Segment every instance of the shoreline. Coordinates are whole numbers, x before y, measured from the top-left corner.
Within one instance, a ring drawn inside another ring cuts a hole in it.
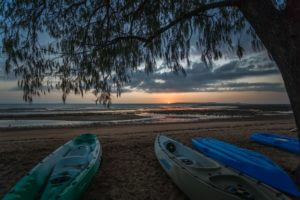
[[[96,121],[83,120],[83,122],[87,122],[89,123],[69,124],[50,125],[32,126],[6,127],[0,127],[0,131],[12,131],[25,130],[48,129],[54,129],[58,128],[63,129],[82,128],[99,127],[97,128],[104,127],[114,126],[131,125],[145,125],[150,124],[154,125],[161,124],[168,124],[189,123],[201,123],[214,122],[218,122],[223,121],[221,122],[237,121],[235,120],[242,121],[246,121],[269,120],[283,120],[287,119],[294,120],[294,116],[290,114],[286,115],[273,115],[241,117],[216,118],[208,119],[191,119],[186,121],[182,121],[166,122],[162,121],[160,122],[153,118],[131,114],[121,114],[121,118],[119,114],[113,114],[113,116],[109,116],[109,118],[103,118]],[[70,123],[75,122],[70,118],[65,118],[65,121]],[[35,118],[27,118],[27,120],[35,120]],[[51,121],[53,119],[49,118],[47,120]]]
[[[263,131],[274,132],[285,135],[296,136],[297,133],[288,131],[296,126],[295,125],[292,117],[288,118],[283,118],[240,120],[233,119],[229,120],[215,120],[196,122],[166,123],[146,124],[127,124],[73,128],[30,129],[1,131],[0,138],[0,197],[4,195],[14,184],[41,160],[57,148],[78,134],[90,132],[97,134],[103,149],[103,163],[98,172],[92,181],[83,199],[172,199],[186,199],[185,195],[177,188],[163,170],[156,159],[154,152],[154,139],[158,133],[163,133],[191,147],[191,138],[199,136],[217,138],[244,148],[248,148],[264,154],[269,157],[287,171],[289,175],[293,177],[293,171],[296,167],[299,161],[299,156],[274,148],[265,146],[255,143],[249,141],[249,135],[254,131]]]

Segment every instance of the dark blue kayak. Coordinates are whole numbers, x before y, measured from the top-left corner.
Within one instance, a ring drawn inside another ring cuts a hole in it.
[[[298,139],[291,137],[284,136],[272,134],[270,133],[253,133],[250,138],[251,141],[254,141],[262,144],[269,145],[275,147],[291,152],[298,154],[300,154],[300,144]]]
[[[209,138],[193,138],[192,141],[193,147],[197,150],[214,159],[226,165],[260,181],[290,195],[300,197],[300,192],[297,187],[287,173],[276,164],[272,160],[265,156],[257,152],[235,146],[215,139]]]

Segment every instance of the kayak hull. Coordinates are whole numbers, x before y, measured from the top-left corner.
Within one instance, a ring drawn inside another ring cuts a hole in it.
[[[232,170],[225,167],[200,153],[193,150],[185,146],[180,143],[165,136],[160,135],[156,137],[155,146],[155,153],[158,160],[162,167],[177,186],[192,200],[204,199],[225,200],[234,200],[249,199],[253,198],[263,200],[289,199],[285,195],[262,184],[259,184],[252,179],[243,175],[239,174]]]
[[[288,151],[296,154],[300,154],[300,144],[298,139],[286,136],[284,136],[268,133],[253,133],[250,138],[251,141],[257,142],[262,144],[271,146]]]
[[[15,199],[13,200],[24,199],[28,200],[39,199],[43,200],[50,199],[62,199],[67,200],[72,199],[76,200],[81,198],[99,167],[101,162],[102,151],[101,146],[97,138],[94,134],[82,134],[60,147],[35,166],[29,173],[19,180],[15,186],[8,192],[4,198],[4,200],[8,200]]]
[[[200,152],[224,164],[258,180],[277,189],[281,191],[289,194],[293,196],[300,196],[300,192],[298,191],[297,187],[287,173],[276,164],[272,160],[265,156],[257,152],[246,149],[240,148],[236,146],[211,138],[194,138],[192,141],[193,147]]]

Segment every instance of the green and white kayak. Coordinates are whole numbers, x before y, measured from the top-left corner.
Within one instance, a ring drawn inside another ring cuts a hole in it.
[[[163,168],[178,187],[192,200],[206,199],[217,200],[288,200],[289,198],[282,193],[250,177],[246,176],[231,169],[192,149],[174,140],[162,135],[158,135],[155,142],[155,150],[156,156]]]
[[[96,173],[100,165],[101,161],[102,151],[101,146],[95,134],[83,134],[76,137],[53,152],[34,167],[29,173],[19,180],[15,186],[4,196],[4,200],[36,200],[34,199],[49,200],[59,199],[68,200],[73,200],[80,199],[84,193],[93,177]]]

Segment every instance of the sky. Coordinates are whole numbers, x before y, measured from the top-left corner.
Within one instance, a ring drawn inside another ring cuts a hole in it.
[[[158,65],[153,73],[148,75],[141,70],[134,72],[130,83],[124,87],[121,97],[112,96],[113,103],[167,103],[194,102],[243,103],[261,103],[265,104],[272,103],[272,104],[289,103],[281,76],[275,63],[271,61],[266,52],[252,52],[240,59],[233,57],[221,59],[215,62],[213,66],[208,67],[201,62],[200,55],[194,54],[190,56],[192,63],[189,67],[183,63],[186,73],[186,77],[182,74],[175,74],[162,66],[162,62],[158,62]],[[3,59],[0,63],[0,103],[24,103],[22,96],[22,92],[17,86],[17,80],[13,76],[5,74],[3,68]],[[33,103],[62,103],[61,93],[56,90],[47,95],[35,98]],[[67,103],[94,103],[95,97],[91,93],[87,93],[84,97],[72,95],[68,96]]]

